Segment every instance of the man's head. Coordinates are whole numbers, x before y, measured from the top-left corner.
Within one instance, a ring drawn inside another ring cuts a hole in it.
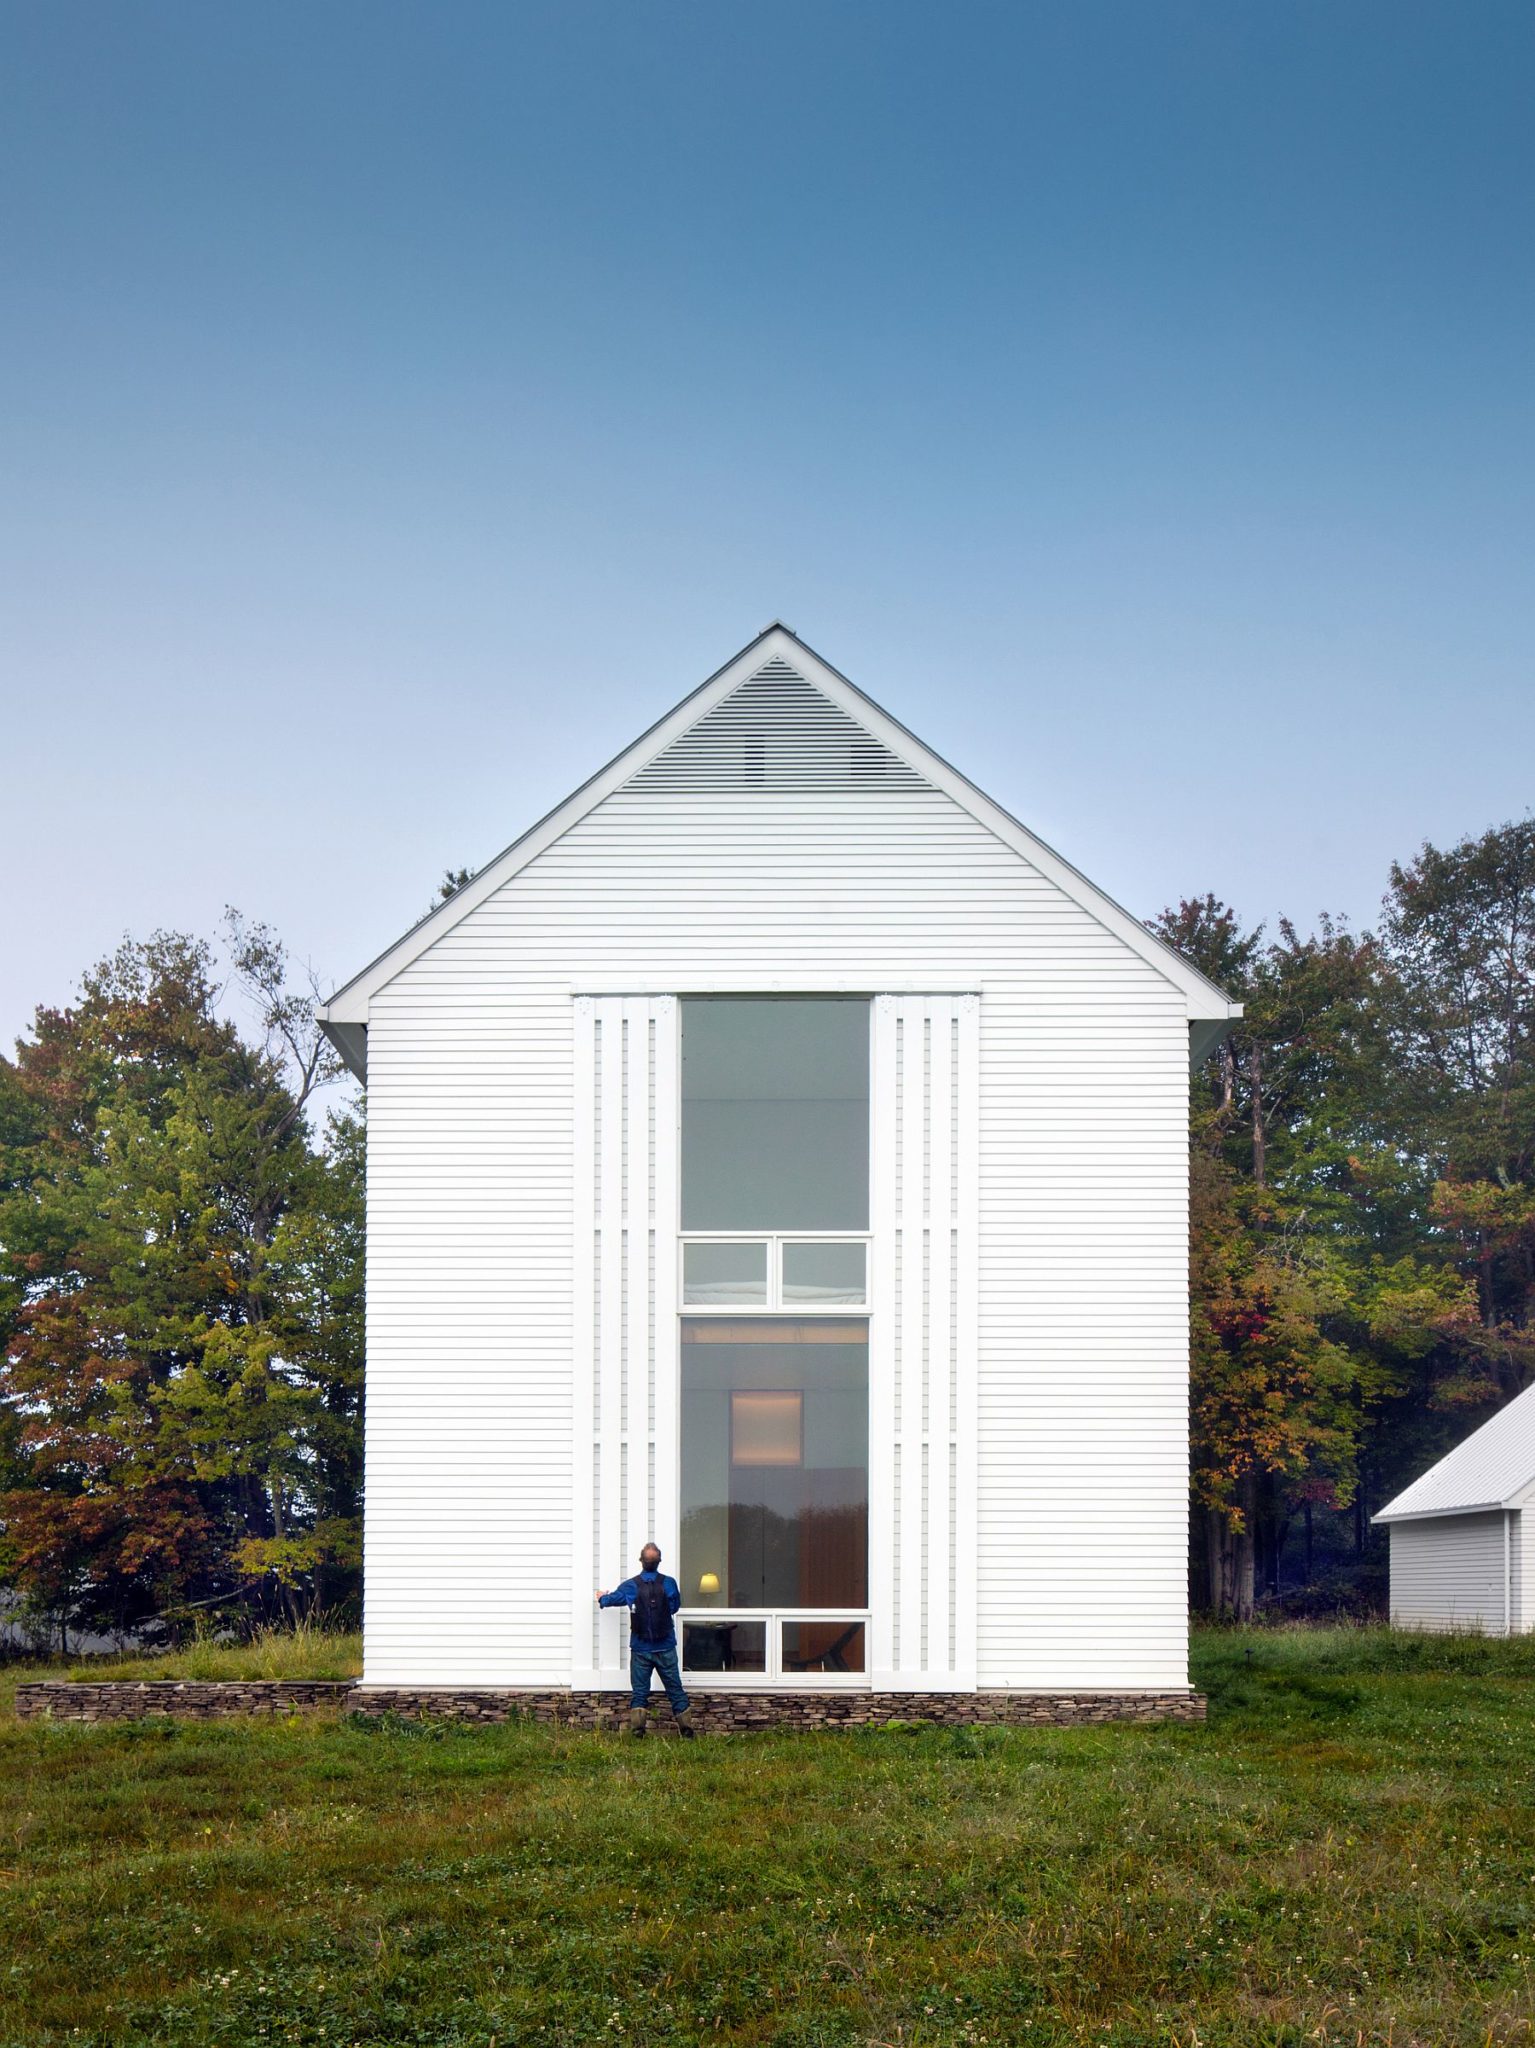
[[[656,1571],[659,1567],[662,1554],[658,1546],[652,1542],[645,1545],[640,1554],[640,1560],[643,1571]]]

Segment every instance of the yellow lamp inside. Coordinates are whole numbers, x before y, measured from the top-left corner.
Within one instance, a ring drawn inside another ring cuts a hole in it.
[[[700,1575],[698,1589],[700,1596],[712,1596],[718,1594],[720,1587],[720,1582],[718,1574],[712,1571],[706,1571]]]

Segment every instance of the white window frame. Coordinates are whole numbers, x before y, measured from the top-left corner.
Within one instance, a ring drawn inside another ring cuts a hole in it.
[[[677,1303],[683,1317],[776,1316],[787,1318],[847,1316],[868,1319],[874,1297],[873,1232],[761,1231],[692,1231],[679,1234],[677,1246]],[[688,1303],[685,1299],[684,1263],[686,1248],[690,1243],[752,1244],[766,1247],[766,1301],[761,1303]],[[786,1244],[862,1244],[865,1248],[865,1290],[862,1300],[855,1303],[823,1303],[807,1300],[784,1301],[782,1289],[783,1249]]]
[[[868,1004],[870,1039],[870,1227],[850,1231],[719,1229],[683,1229],[680,1219],[681,1189],[678,1175],[675,1292],[680,1353],[681,1321],[762,1318],[780,1320],[853,1318],[870,1325],[871,1363],[876,1292],[873,1216],[873,996],[838,989],[833,992]],[[871,1608],[703,1607],[684,1605],[676,1614],[680,1660],[683,1624],[762,1623],[765,1629],[765,1671],[751,1672],[682,1669],[694,1690],[751,1692],[768,1688],[866,1692],[872,1683],[874,1622]],[[783,1302],[782,1255],[785,1243],[856,1243],[865,1246],[864,1299],[856,1303]],[[684,1253],[689,1243],[762,1244],[766,1254],[766,1300],[761,1303],[686,1303],[684,1285]],[[863,1624],[865,1666],[849,1673],[784,1671],[782,1661],[782,1623]],[[681,1077],[682,1038],[680,997],[675,1108],[679,1150],[683,1107]],[[677,1380],[679,1475],[681,1374]],[[866,1571],[873,1571],[872,1541],[867,1537]],[[780,992],[755,990],[735,992],[768,998]],[[871,1390],[870,1459],[872,1486],[873,1414]]]
[[[765,1624],[765,1670],[734,1672],[681,1666],[685,1681],[696,1690],[754,1691],[770,1686],[825,1690],[868,1690],[871,1676],[871,1610],[846,1608],[824,1609],[793,1608],[683,1607],[676,1614],[680,1658],[685,1640],[681,1632],[685,1624],[714,1625],[733,1623]],[[782,1624],[787,1622],[831,1626],[858,1624],[863,1628],[865,1665],[847,1673],[784,1670],[782,1654]]]
[[[872,1610],[868,1607],[683,1607],[678,1610],[676,1624],[765,1623],[765,1671],[737,1673],[681,1667],[694,1689],[752,1691],[767,1687],[842,1690],[869,1690],[872,1670]],[[781,1622],[828,1624],[860,1622],[864,1628],[864,1666],[848,1673],[787,1671],[783,1669]],[[679,1308],[679,1318],[715,1320],[767,1315],[783,1322],[845,1315],[868,1323],[870,1312],[867,1306],[791,1304],[786,1307],[771,1304],[781,1272],[781,1252],[770,1258],[769,1306],[699,1305]],[[678,1299],[682,1302],[681,1244],[690,1241],[745,1242],[862,1242],[866,1248],[866,1295],[872,1297],[871,1234],[855,1232],[815,1233],[691,1232],[679,1242]],[[684,1639],[679,1633],[679,1657]]]

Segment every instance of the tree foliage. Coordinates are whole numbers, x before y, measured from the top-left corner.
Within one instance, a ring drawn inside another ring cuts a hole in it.
[[[1309,938],[1284,922],[1270,941],[1210,894],[1165,911],[1152,928],[1244,1002],[1242,1022],[1195,1079],[1192,1094],[1192,1421],[1196,1596],[1218,1612],[1249,1614],[1262,1584],[1277,1585],[1277,1555],[1292,1522],[1318,1508],[1353,1511],[1355,1552],[1366,1550],[1368,1513],[1535,1373],[1535,826],[1506,825],[1444,853],[1426,844],[1412,864],[1393,867],[1379,933],[1356,934],[1325,916]]]
[[[0,1563],[11,1586],[61,1627],[124,1629],[201,1610],[287,1611],[351,1598],[358,1578],[362,1377],[360,1125],[353,1114],[332,1115],[322,1144],[311,1142],[312,1100],[337,1072],[315,1022],[314,992],[294,985],[282,948],[270,932],[231,915],[225,929],[235,984],[254,1006],[259,1036],[250,1041],[222,1013],[210,946],[172,933],[127,943],[88,975],[70,1010],[40,1010],[14,1061],[0,1061],[0,1475]]]

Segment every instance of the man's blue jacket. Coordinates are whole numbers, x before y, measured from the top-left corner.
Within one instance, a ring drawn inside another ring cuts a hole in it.
[[[601,1598],[599,1603],[603,1608],[618,1607],[634,1608],[636,1601],[636,1588],[642,1578],[649,1585],[659,1581],[665,1593],[670,1614],[675,1615],[681,1604],[680,1588],[675,1580],[668,1575],[647,1571],[626,1580]],[[669,1620],[663,1636],[653,1639],[635,1634],[632,1640],[646,1649],[655,1650],[676,1647],[676,1631]]]

